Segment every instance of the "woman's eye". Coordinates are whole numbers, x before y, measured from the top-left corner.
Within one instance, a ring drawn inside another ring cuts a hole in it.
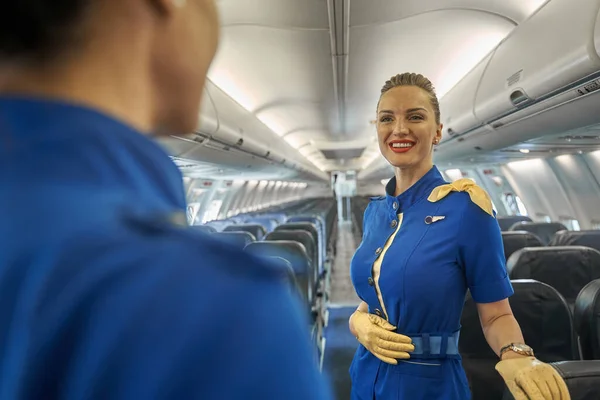
[[[413,115],[408,118],[411,120],[423,120],[423,116],[419,115]]]
[[[380,120],[380,122],[387,122],[391,121],[391,117],[382,117]]]

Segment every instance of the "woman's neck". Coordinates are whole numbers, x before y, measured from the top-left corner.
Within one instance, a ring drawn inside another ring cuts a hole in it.
[[[403,193],[416,183],[420,179],[433,167],[433,163],[422,163],[424,164],[412,167],[404,168],[396,168],[395,171],[396,183],[395,196],[398,196]]]

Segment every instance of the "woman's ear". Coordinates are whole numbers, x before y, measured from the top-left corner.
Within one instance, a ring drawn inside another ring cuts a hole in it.
[[[438,129],[436,129],[436,132],[434,138],[434,144],[438,144],[441,140],[442,136],[443,124],[439,124]]]

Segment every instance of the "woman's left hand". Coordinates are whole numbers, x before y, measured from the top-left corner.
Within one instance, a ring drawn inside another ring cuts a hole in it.
[[[570,395],[567,387],[563,379],[551,365],[542,362],[533,357],[521,357],[503,360],[497,363],[495,368],[500,374],[504,380],[508,388],[516,400],[570,400]]]

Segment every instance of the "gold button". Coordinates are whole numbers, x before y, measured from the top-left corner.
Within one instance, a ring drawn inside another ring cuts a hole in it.
[[[393,229],[394,228],[397,226],[397,220],[393,220],[390,225]]]
[[[381,253],[383,249],[380,247],[378,248],[377,248],[375,253],[378,255],[381,254]]]

